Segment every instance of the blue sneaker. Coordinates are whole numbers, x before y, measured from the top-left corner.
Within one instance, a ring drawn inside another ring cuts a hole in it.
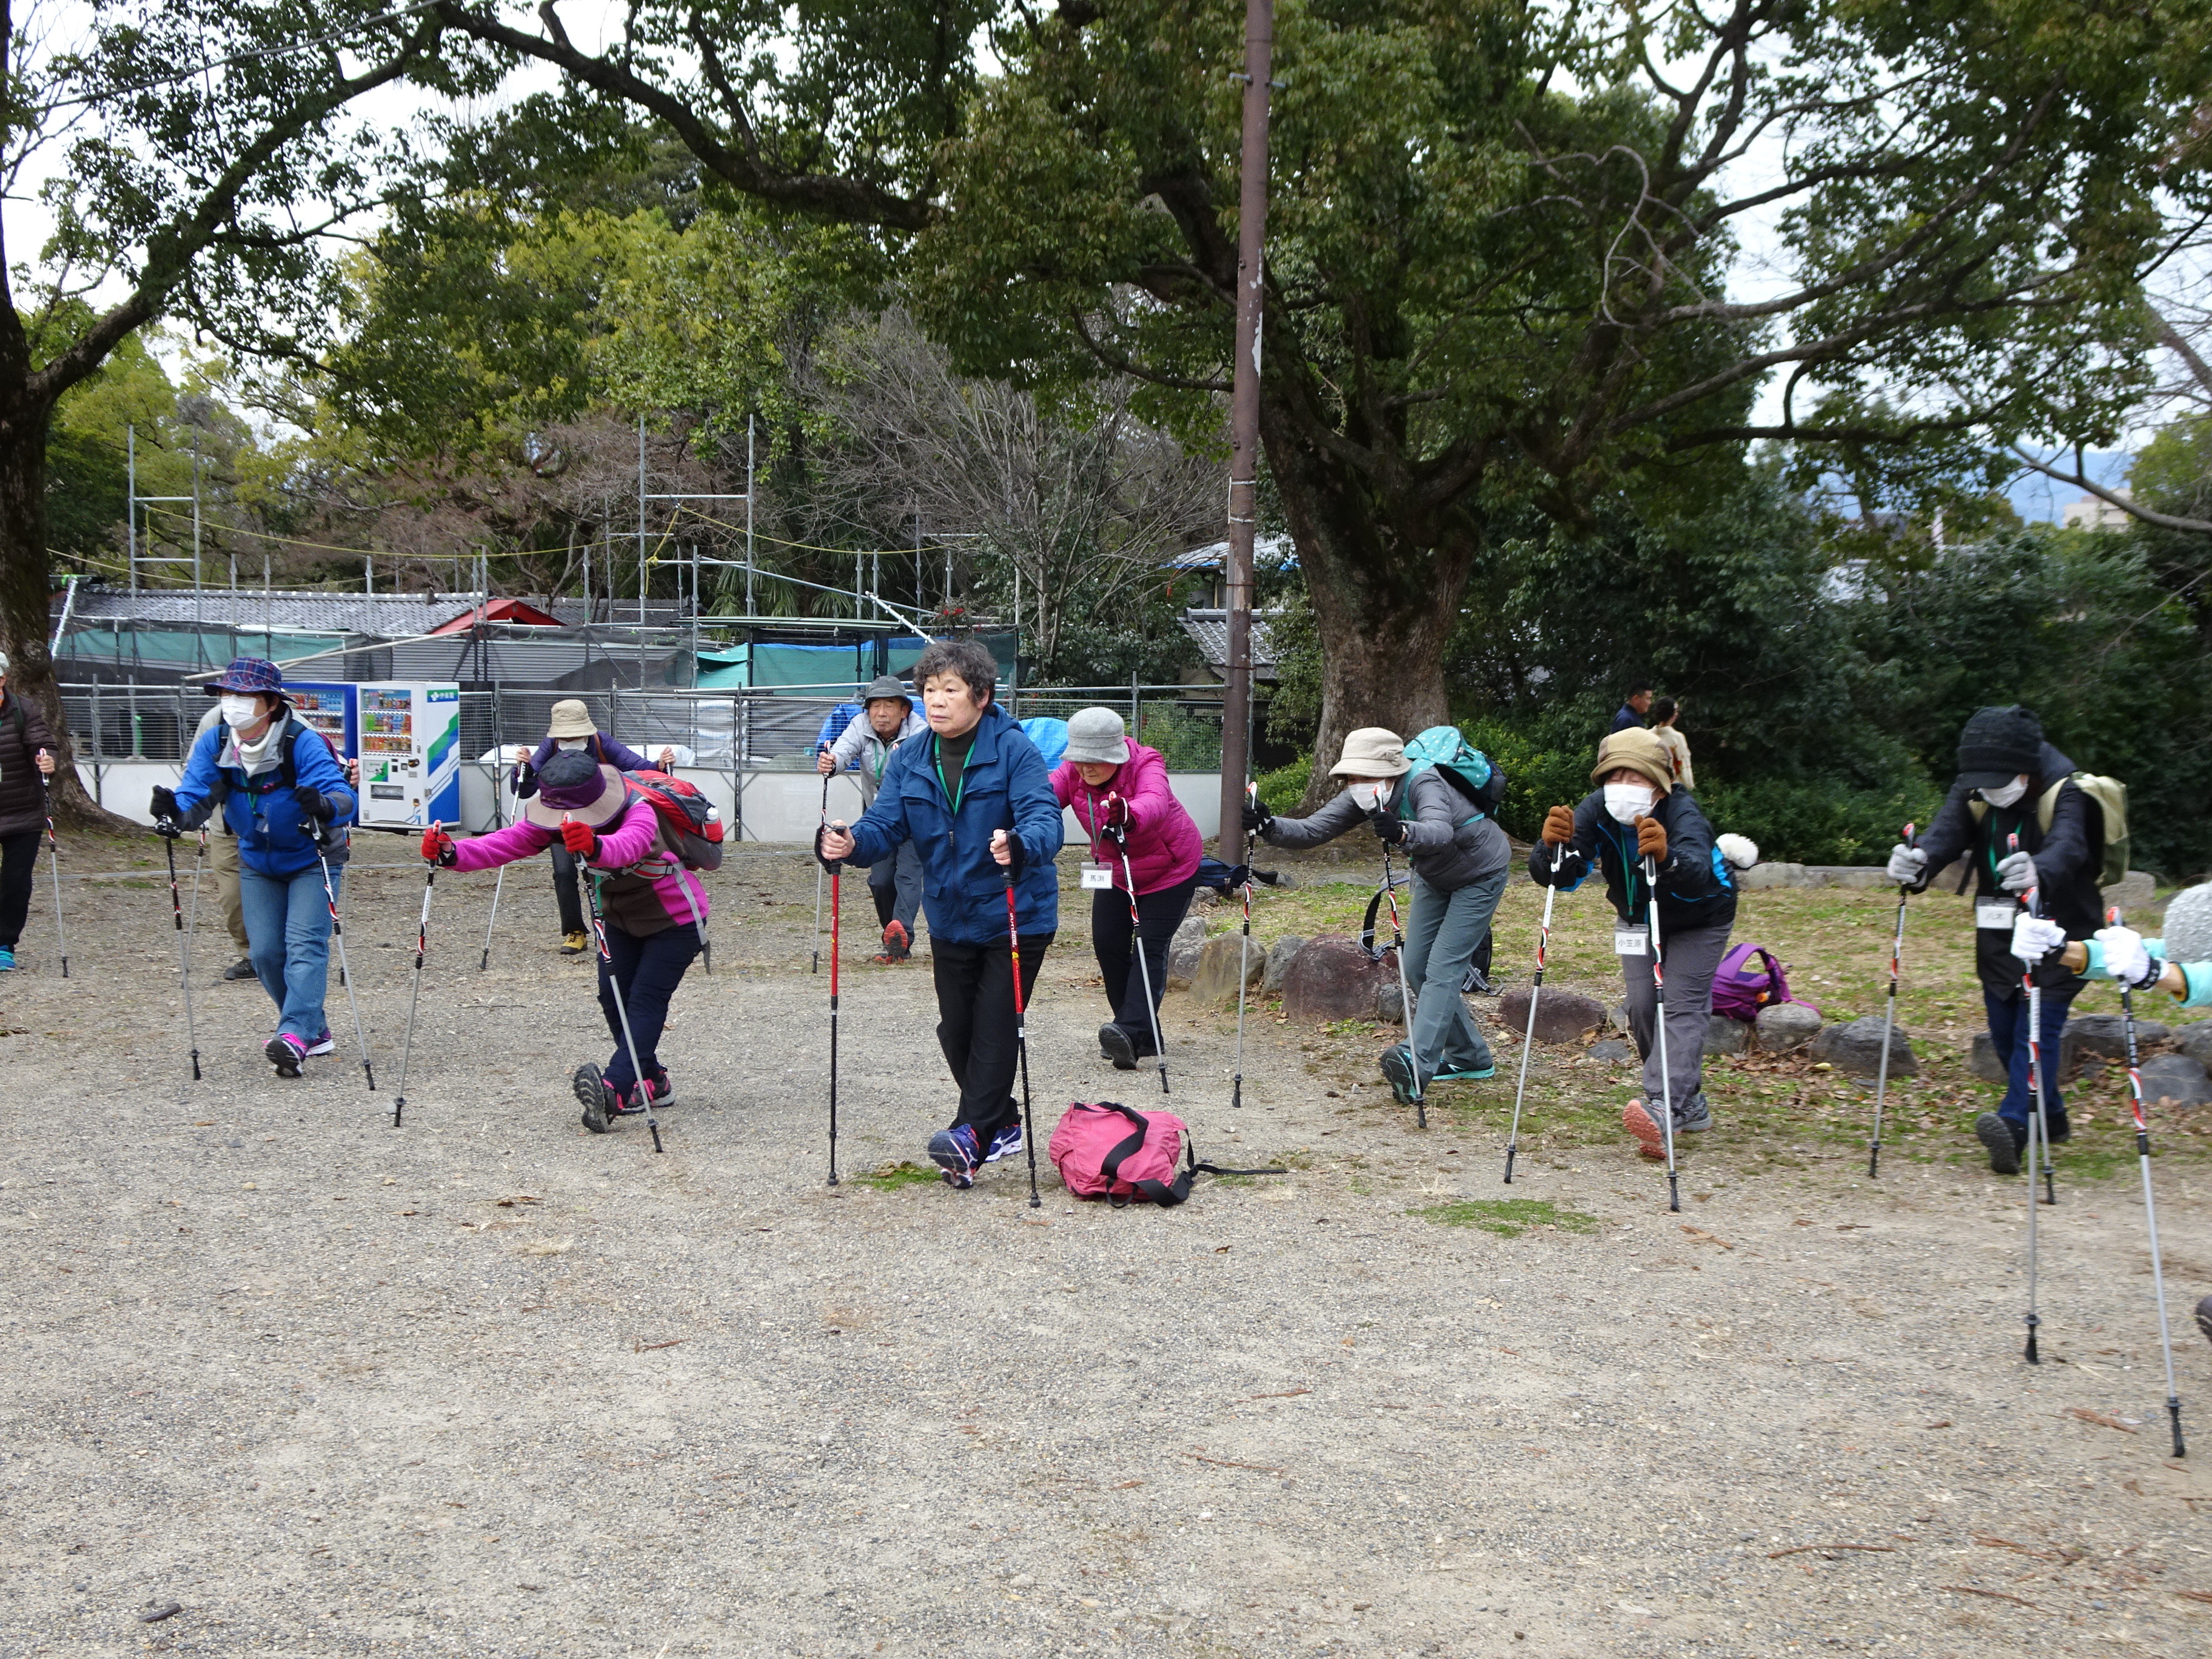
[[[958,1190],[972,1188],[974,1172],[982,1161],[981,1152],[975,1131],[967,1124],[957,1124],[933,1134],[927,1147],[927,1155],[943,1171],[947,1182]]]
[[[982,1159],[984,1163],[996,1162],[1008,1157],[1023,1153],[1025,1146],[1023,1125],[1018,1118],[995,1135]]]
[[[1401,1105],[1413,1105],[1421,1096],[1416,1086],[1417,1079],[1411,1055],[1406,1045],[1401,1043],[1386,1049],[1380,1058],[1380,1069],[1391,1088],[1395,1100]]]
[[[1495,1064],[1478,1069],[1462,1070],[1443,1070],[1435,1074],[1431,1081],[1468,1080],[1480,1081],[1492,1079],[1496,1073]]]
[[[12,949],[0,949],[0,971],[13,970],[16,966],[15,953]]]

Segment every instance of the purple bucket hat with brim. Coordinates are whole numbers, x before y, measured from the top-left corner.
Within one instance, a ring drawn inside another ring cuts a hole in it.
[[[524,805],[525,820],[539,827],[557,831],[565,817],[602,829],[619,817],[626,804],[628,789],[617,769],[592,761],[588,754],[580,750],[558,752],[538,774],[538,793]]]
[[[210,696],[229,692],[247,695],[258,694],[282,696],[283,690],[281,672],[274,663],[266,659],[243,657],[234,660],[219,678],[207,683],[204,689]]]

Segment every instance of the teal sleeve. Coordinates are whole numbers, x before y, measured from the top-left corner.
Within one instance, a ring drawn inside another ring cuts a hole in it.
[[[2178,963],[2188,988],[2180,1006],[2186,1007],[2212,1007],[2212,962]]]
[[[2087,960],[2082,971],[2084,977],[2094,979],[2108,979],[2110,975],[2106,967],[2102,945],[2094,936],[2081,941],[2086,947]]]

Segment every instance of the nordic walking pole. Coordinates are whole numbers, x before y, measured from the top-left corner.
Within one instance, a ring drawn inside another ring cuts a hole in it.
[[[193,1080],[203,1079],[194,1024],[190,985],[189,965],[191,935],[186,927],[178,884],[177,871],[173,854],[174,836],[163,836],[167,854],[173,921],[179,945],[179,966]],[[206,837],[202,830],[199,846],[199,857],[204,859]],[[197,902],[197,870],[196,866],[194,917],[196,922]]]
[[[69,978],[69,959],[58,868],[58,845],[55,832],[49,785],[45,775],[40,774],[40,783],[42,802],[51,854],[58,941],[60,960],[60,977]]]
[[[375,1091],[373,1066],[358,1006],[357,991],[349,972],[343,935],[343,926],[323,839],[319,835],[315,842],[332,929],[332,938],[337,947],[342,979],[347,989],[349,1007],[356,1031],[368,1089]]]
[[[427,924],[437,866],[434,860],[426,859],[426,876],[413,969],[413,982],[398,1073],[392,1127],[401,1127],[404,1104],[404,1091],[427,946]],[[442,821],[433,821],[432,832],[434,838],[442,831]]]
[[[841,886],[842,860],[832,861],[830,866],[830,924],[829,1112],[830,1133],[830,1164],[828,1185],[834,1188],[840,1184],[836,1169],[837,1102],[841,935]]]
[[[2173,1370],[2172,1343],[2163,1289],[2161,1253],[2158,1239],[2150,1164],[2150,1144],[2139,1071],[2136,1024],[2132,1004],[2132,988],[2124,981],[2120,992],[2128,1063],[2128,1072],[2148,1231],[2154,1289],[2162,1351],[2173,1455],[2178,1459],[2186,1455]],[[2115,907],[2107,911],[2107,925],[2116,928],[2125,926],[2120,911]]]
[[[1868,1170],[1869,1179],[1877,1178],[1890,1048],[1899,981],[1902,939],[1905,927],[1909,888],[1900,882],[1890,968],[1883,1033],[1883,1045],[1878,1067],[1878,1076]],[[1909,821],[1903,828],[1901,841],[1908,849],[1916,845],[1916,825]]]
[[[501,864],[495,879],[495,892],[488,922],[484,945],[480,959],[480,973],[488,969],[489,952],[493,936],[507,865]]]
[[[641,1055],[635,1039],[627,1014],[626,1001],[617,979],[607,941],[600,899],[598,872],[586,859],[581,870],[599,957],[616,1006],[623,1042],[631,1059],[634,1076],[633,1091],[645,1100],[645,1110],[655,1153],[665,1152],[653,1106],[651,1089],[645,1086]]]
[[[2035,981],[2035,963],[2024,963],[2023,982],[2029,1006],[2028,1050],[2030,1085],[2035,1106],[2029,1117],[2027,1179],[2028,1214],[2027,1241],[2028,1262],[2025,1358],[2029,1364],[2040,1364],[2037,1334],[2040,1322],[2038,1306],[2039,1279],[2038,1199],[2035,1188],[2039,1148],[2042,1139],[2044,1087],[2040,1037],[2040,990]],[[2020,902],[2031,916],[2038,913],[2038,892],[2032,887]],[[2018,835],[2009,836],[2008,851],[2018,852]],[[2048,1149],[2045,1144],[2040,1148],[2047,1164]]]
[[[817,859],[812,963],[810,973],[818,973],[819,966],[823,889],[823,869]],[[825,775],[823,779],[820,813],[820,822],[826,826],[827,796],[832,775]],[[826,752],[825,744],[817,752]]]
[[[1413,1037],[1414,1006],[1404,963],[1405,937],[1397,902],[1389,843],[1385,842],[1382,851],[1385,895],[1388,898],[1394,933],[1394,950],[1401,994],[1401,1013],[1405,1026],[1408,1062],[1413,1081],[1418,1127],[1426,1129],[1425,1088],[1420,1074],[1418,1048]]]
[[[1238,1000],[1231,1109],[1240,1109],[1243,1079],[1242,1062],[1247,997],[1247,986],[1250,933],[1252,878],[1250,869],[1255,838],[1253,832],[1246,831],[1243,836],[1243,881],[1240,884],[1243,913],[1243,921],[1240,946]],[[1245,796],[1248,801],[1256,799],[1256,786],[1248,781]]]
[[[1121,852],[1128,892],[1133,928],[1133,947],[1139,966],[1141,982],[1146,997],[1164,1097],[1170,1093],[1164,1047],[1158,1020],[1158,1009],[1152,1000],[1148,963],[1139,931],[1140,921],[1125,831],[1116,829],[1109,832]]]
[[[1025,1024],[1025,1006],[1023,990],[1015,897],[1015,878],[1011,864],[1000,866],[1006,893],[1009,926],[1012,991],[1023,1096],[1024,1137],[1029,1167],[1030,1188],[1030,1208],[1041,1207],[1036,1174],[1036,1146],[1030,1102],[1030,1089]]]
[[[1662,1072],[1664,1138],[1670,1212],[1680,1212],[1679,1182],[1672,1118],[1671,1078],[1668,1058],[1666,1010],[1655,863],[1648,855],[1643,861],[1643,871],[1650,896],[1649,905],[1650,945],[1656,999],[1655,1024]]]
[[[1540,927],[1540,935],[1514,1112],[1509,1133],[1504,1179],[1504,1184],[1511,1184],[1517,1147],[1517,1133],[1532,1053],[1538,1003],[1545,975],[1557,879],[1564,860],[1565,844],[1555,847],[1553,861],[1553,884],[1548,886]]]

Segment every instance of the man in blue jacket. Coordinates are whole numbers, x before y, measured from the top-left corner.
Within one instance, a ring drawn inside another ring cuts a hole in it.
[[[261,659],[239,659],[205,689],[221,699],[222,720],[196,738],[176,789],[158,787],[152,792],[156,831],[172,840],[206,822],[218,806],[238,843],[241,905],[256,977],[279,1008],[279,1027],[263,1048],[281,1077],[299,1077],[304,1058],[331,1053],[333,1045],[325,1013],[331,915],[348,848],[343,827],[355,815],[357,801],[338,760],[321,735],[291,716],[276,665]]]
[[[933,643],[914,666],[931,735],[901,744],[891,754],[872,805],[849,830],[841,821],[824,824],[816,850],[823,862],[873,866],[911,842],[921,854],[934,979],[940,1012],[938,1037],[961,1097],[953,1121],[930,1139],[927,1152],[955,1188],[970,1188],[978,1166],[1024,1150],[1022,1120],[1012,1089],[1018,1059],[1009,909],[1018,934],[1024,1004],[1057,928],[1057,856],[1062,842],[1062,811],[1037,749],[994,700],[997,665],[988,651],[970,640]]]

